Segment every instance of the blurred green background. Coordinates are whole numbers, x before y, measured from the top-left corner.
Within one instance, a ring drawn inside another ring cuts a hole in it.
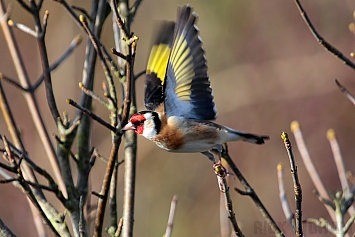
[[[263,147],[240,142],[229,144],[230,153],[235,162],[287,236],[292,236],[292,232],[284,217],[278,197],[276,166],[281,161],[285,166],[285,178],[288,196],[293,208],[293,186],[289,172],[287,155],[280,137],[282,131],[290,132],[291,142],[295,142],[289,128],[291,121],[296,120],[300,122],[309,151],[324,183],[331,190],[341,189],[331,150],[325,135],[328,128],[335,128],[347,169],[355,172],[355,111],[354,107],[339,90],[334,82],[335,77],[355,95],[354,71],[321,47],[313,37],[303,21],[293,1],[276,0],[270,1],[209,1],[197,0],[185,1],[145,0],[142,4],[131,28],[139,38],[135,68],[136,73],[145,68],[154,25],[157,19],[175,20],[178,5],[190,3],[199,16],[198,25],[206,53],[214,96],[219,116],[216,122],[239,130],[270,135],[271,139]],[[199,154],[174,154],[163,151],[150,142],[140,137],[138,145],[134,236],[162,236],[165,231],[171,200],[174,195],[178,195],[178,204],[174,223],[173,236],[219,237],[219,201],[220,195],[212,165],[205,157]],[[52,1],[44,1],[43,11],[48,9],[50,13],[46,39],[50,62],[55,61],[67,47],[74,36],[82,34],[85,40],[71,57],[53,73],[54,90],[60,111],[68,111],[72,118],[74,110],[65,102],[66,98],[79,99],[80,91],[78,84],[81,80],[85,49],[86,37],[59,4]],[[348,24],[354,21],[355,2],[351,1],[341,1],[303,0],[303,5],[319,33],[347,56],[354,48],[354,35],[348,29]],[[35,236],[36,234],[28,204],[23,194],[10,184],[0,185],[0,218],[19,236]],[[21,92],[8,85],[4,85],[30,156],[50,171],[38,136],[35,130]],[[273,236],[251,199],[231,191],[238,223],[247,236]],[[314,187],[305,169],[295,143],[293,143],[303,194],[303,218],[329,218],[324,207],[312,193]],[[30,77],[34,82],[42,72],[36,42],[32,37],[15,30]],[[103,156],[108,156],[111,144],[110,132],[93,121],[92,146],[97,147]],[[16,80],[16,74],[2,33],[0,33],[0,72]],[[104,161],[98,160],[91,173],[92,189],[99,192],[106,165]],[[12,4],[12,19],[33,28],[32,18],[14,1],[6,1]],[[46,104],[43,85],[36,94],[51,133],[57,133]],[[108,18],[103,33],[102,40],[108,48],[114,47],[112,32],[112,21]],[[105,79],[98,62],[94,91],[102,95],[101,82]],[[143,88],[144,80],[142,76],[137,83],[138,109],[143,109]],[[326,231],[306,226],[305,233],[309,236],[331,236]],[[108,113],[99,103],[94,103],[94,112],[108,120]],[[88,9],[90,1],[70,1],[70,3]],[[123,167],[119,171],[119,198],[122,194]],[[230,179],[230,188],[242,187],[233,175]],[[0,133],[8,134],[2,116],[0,122]],[[96,204],[96,198],[92,196],[92,202]],[[50,193],[51,200],[58,204]],[[354,226],[349,233],[355,232]]]

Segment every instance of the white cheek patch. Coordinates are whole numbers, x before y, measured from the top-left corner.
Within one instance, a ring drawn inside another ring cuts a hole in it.
[[[157,134],[156,130],[154,126],[153,127],[145,125],[144,126],[143,134],[142,135],[148,139],[150,139],[150,140],[154,138]]]
[[[148,139],[154,139],[157,134],[156,127],[154,122],[154,118],[152,114],[151,113],[147,113],[143,116],[147,119],[144,122],[144,129],[142,135]]]

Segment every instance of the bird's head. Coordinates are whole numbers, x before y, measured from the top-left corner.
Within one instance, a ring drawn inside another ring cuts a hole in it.
[[[129,121],[128,124],[123,127],[122,130],[133,130],[137,134],[142,135],[148,139],[152,139],[160,132],[161,122],[158,113],[151,111],[142,111],[133,115],[132,116]]]

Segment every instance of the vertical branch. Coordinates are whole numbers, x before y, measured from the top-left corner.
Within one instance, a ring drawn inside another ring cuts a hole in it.
[[[172,233],[174,217],[176,209],[177,201],[178,199],[176,195],[172,198],[171,205],[169,213],[168,221],[166,230],[165,235],[164,237],[171,237],[171,233]]]
[[[233,206],[229,191],[229,185],[228,187],[226,176],[227,178],[227,174],[226,170],[220,162],[219,163],[215,163],[213,167],[215,172],[217,176],[217,180],[219,187],[220,191],[223,193],[225,206],[226,210],[228,214],[228,218],[229,218],[234,230],[234,234],[239,237],[244,237],[244,235],[239,227],[237,223],[235,214],[233,208]],[[243,194],[249,195],[246,193],[241,192],[243,191],[238,190],[237,190],[240,194],[245,195]]]
[[[111,148],[110,156],[108,162],[100,194],[100,198],[98,200],[98,204],[95,222],[94,236],[97,237],[102,237],[103,222],[105,210],[106,205],[108,196],[109,188],[113,172],[114,167],[115,165],[118,152],[119,146],[121,142],[121,135],[116,135],[114,138],[113,145]]]
[[[131,37],[130,26],[131,22],[130,18],[129,5],[128,0],[122,1],[119,2],[119,6],[116,5],[116,1],[111,0],[111,7],[115,14],[115,19],[117,26],[120,30],[115,30],[116,47],[122,51],[119,51],[126,56],[125,69],[123,73],[125,80],[123,80],[124,96],[122,119],[121,124],[126,124],[128,120],[129,115],[136,113],[135,84],[133,78],[133,67],[135,59],[136,45],[138,39],[135,35]],[[132,131],[127,131],[124,136],[125,142],[125,163],[124,186],[123,218],[123,222],[122,237],[129,237],[133,236],[134,210],[135,187],[136,165],[137,135]],[[122,35],[124,40],[118,40]],[[120,64],[121,69],[124,64]]]
[[[102,32],[102,28],[109,12],[108,9],[108,5],[106,1],[93,0],[91,3],[91,10],[90,14],[91,20],[87,29],[89,29],[93,37],[89,36],[86,47],[86,55],[84,65],[82,83],[87,90],[91,90],[93,89],[96,60],[98,54],[92,40],[93,38],[99,40]],[[78,141],[78,154],[77,165],[78,173],[77,190],[83,198],[85,203],[88,194],[89,178],[89,174],[92,166],[90,162],[91,138],[92,140],[91,121],[88,115],[82,115],[82,112],[78,110],[75,117],[81,117],[80,124],[77,131]],[[83,92],[82,92],[79,105],[86,109],[91,110],[92,102],[92,98]],[[63,5],[74,18],[78,22],[80,22],[76,15],[64,0],[63,0]],[[72,214],[72,218],[77,220],[80,216],[80,212],[77,207]],[[78,203],[78,197],[74,200]],[[83,224],[86,226],[85,219]],[[88,229],[86,228],[86,235],[87,234]],[[81,26],[84,28],[83,23]]]
[[[37,42],[39,50],[42,65],[45,87],[46,94],[48,106],[50,110],[55,123],[58,127],[57,123],[61,123],[61,121],[57,106],[54,95],[53,91],[52,82],[49,63],[48,58],[47,49],[45,41],[46,26],[42,27],[40,18],[39,13],[40,8],[38,8],[34,1],[30,1],[31,6],[33,13],[34,22],[37,35]],[[49,14],[48,10],[45,13],[45,21],[47,21]]]
[[[113,173],[111,180],[109,197],[109,201],[110,221],[110,226],[107,230],[107,231],[110,236],[114,236],[118,228],[118,224],[117,207],[117,186],[118,168],[118,164],[116,161],[116,164],[114,168]]]
[[[298,175],[297,167],[295,164],[294,156],[292,150],[292,146],[287,133],[283,132],[281,136],[281,137],[284,142],[285,147],[288,155],[291,168],[291,173],[293,181],[294,186],[295,200],[296,204],[295,217],[295,235],[299,237],[303,235],[302,224],[302,210],[301,206],[302,202],[302,191],[301,186],[299,182]]]
[[[125,140],[125,164],[124,187],[124,192],[123,215],[123,237],[129,237],[133,236],[134,210],[135,185],[136,169],[136,162],[137,140],[137,135],[132,131],[127,131],[124,136]],[[131,45],[129,48],[129,52],[126,67],[126,75],[125,96],[124,109],[122,119],[122,124],[126,124],[128,120],[129,114],[136,113],[135,90],[135,85],[132,79],[133,77],[133,72],[134,54],[132,54],[132,50],[135,50],[135,46]]]
[[[220,233],[221,237],[227,237],[231,236],[231,229],[229,217],[228,212],[226,212],[225,194],[222,192],[220,192],[220,203],[219,207],[220,221]],[[225,160],[222,160],[222,164],[226,169],[227,174],[229,173],[228,168],[226,164]],[[226,177],[228,183],[229,180],[228,179],[229,176]]]
[[[97,215],[95,222],[95,229],[94,236],[102,236],[102,229],[104,214],[105,209],[108,197],[109,187],[113,173],[114,167],[117,161],[117,155],[119,146],[121,142],[121,138],[122,134],[115,134],[107,167],[101,191],[101,197],[98,202]],[[123,104],[123,110],[122,115],[121,124],[127,123],[129,116],[131,104],[132,93],[132,89],[134,89],[134,84],[132,84],[133,70],[134,59],[135,55],[136,43],[138,38],[134,36],[131,38],[126,38],[126,46],[128,53],[126,57],[126,62],[125,66],[126,70],[125,96]],[[134,181],[135,173],[135,152],[130,152],[134,156],[128,157],[126,152],[125,163],[125,167],[130,166],[131,168],[129,173],[125,172],[125,179],[130,178],[131,185],[127,186],[125,180],[125,191],[124,212],[125,214],[125,207],[131,210],[127,213],[132,213],[127,218],[124,213],[123,230],[123,236],[127,235],[124,233],[132,233],[133,229],[133,221],[134,189],[135,179]],[[121,18],[118,14],[116,9],[115,11],[117,22],[122,22]],[[130,197],[126,195],[127,187],[129,188]],[[127,222],[130,226],[131,224],[131,228],[126,228],[125,226]],[[135,142],[131,148],[135,149]],[[122,31],[127,28],[121,28]],[[111,3],[115,3],[115,1],[111,1]],[[127,200],[129,200],[127,205]],[[118,26],[122,27],[121,25]]]

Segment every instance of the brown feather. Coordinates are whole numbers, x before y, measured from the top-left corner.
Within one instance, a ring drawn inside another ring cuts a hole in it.
[[[182,147],[183,143],[183,135],[175,126],[171,125],[168,126],[167,121],[165,114],[166,113],[160,113],[161,125],[161,130],[152,141],[154,141],[159,146],[165,149],[170,150],[177,150]],[[158,109],[162,107],[160,105]]]

